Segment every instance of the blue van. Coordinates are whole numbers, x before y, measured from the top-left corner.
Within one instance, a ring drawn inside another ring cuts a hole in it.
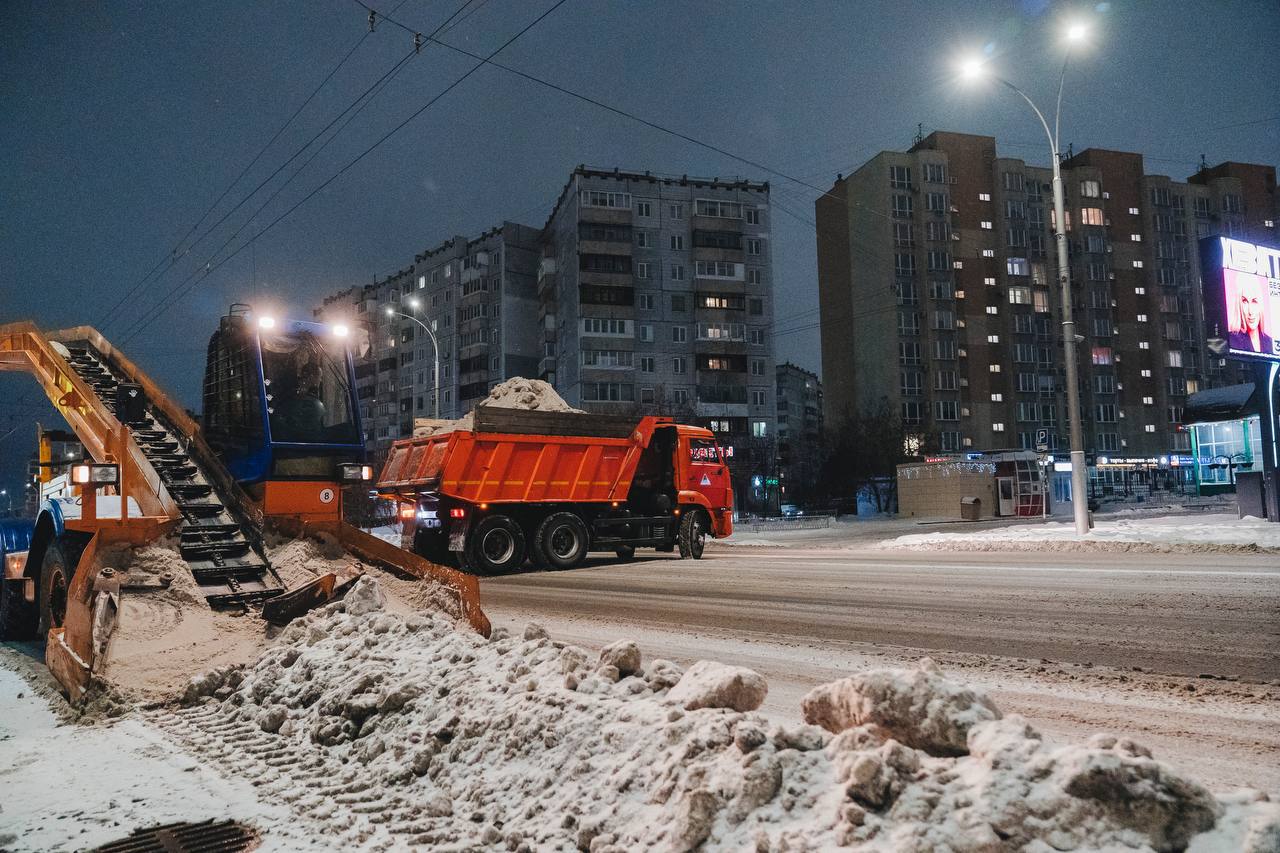
[[[26,601],[24,573],[26,558],[33,536],[34,522],[29,519],[1,519],[0,524],[0,639],[26,639],[28,624],[34,611],[34,604]]]

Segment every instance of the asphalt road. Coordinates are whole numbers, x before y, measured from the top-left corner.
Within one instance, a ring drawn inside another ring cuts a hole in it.
[[[1280,561],[1273,555],[1103,553],[958,553],[718,546],[697,562],[648,557],[626,564],[601,558],[570,572],[534,573],[482,580],[482,603],[494,623],[519,631],[529,620],[543,623],[559,639],[595,647],[624,636],[639,641],[647,657],[668,657],[684,664],[705,657],[751,666],[769,678],[771,694],[764,710],[778,717],[797,718],[799,697],[812,686],[869,666],[906,663],[927,654],[961,677],[991,690],[1004,709],[1022,713],[1052,736],[1079,737],[1099,729],[1135,731],[1155,748],[1220,785],[1249,784],[1280,792],[1280,687],[1280,613]]]

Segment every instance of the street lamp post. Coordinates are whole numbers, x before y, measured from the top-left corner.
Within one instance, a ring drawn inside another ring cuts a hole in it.
[[[1055,215],[1054,229],[1058,264],[1061,301],[1070,449],[1073,515],[1077,534],[1086,535],[1090,528],[1087,504],[1087,482],[1080,410],[1080,399],[1078,382],[1077,339],[1073,317],[1068,245],[1066,241],[1065,203],[1060,160],[1059,133],[1062,96],[1070,49],[1064,60],[1060,76],[1055,111],[1055,121],[1052,131],[1042,112],[1028,95],[1008,80],[992,75],[993,79],[1010,89],[1029,105],[1039,120],[1049,140],[1053,175],[1052,184]],[[971,79],[988,74],[982,60],[970,60],[962,68],[963,75]],[[1067,32],[1068,45],[1083,38],[1085,31],[1081,24],[1070,26]]]
[[[384,312],[389,316],[398,316],[413,321],[426,332],[433,346],[433,406],[434,418],[438,420],[440,416],[440,393],[439,372],[440,366],[438,342],[434,333],[427,324],[420,320],[415,316],[396,311],[388,305]],[[420,304],[416,299],[410,299],[409,304],[411,309],[416,311]]]

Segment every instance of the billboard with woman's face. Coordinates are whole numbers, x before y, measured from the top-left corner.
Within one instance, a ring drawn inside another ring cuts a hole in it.
[[[1227,340],[1227,356],[1240,359],[1280,361],[1280,250],[1225,237],[1209,237],[1201,240],[1202,288],[1207,333],[1212,337],[1221,337]]]

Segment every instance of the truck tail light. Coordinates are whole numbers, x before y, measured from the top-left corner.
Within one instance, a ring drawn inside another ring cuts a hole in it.
[[[413,506],[405,506],[400,511],[400,518],[407,520],[415,518],[416,511]]]
[[[451,518],[460,519],[465,517],[466,512],[464,508],[451,508],[449,512]]]

